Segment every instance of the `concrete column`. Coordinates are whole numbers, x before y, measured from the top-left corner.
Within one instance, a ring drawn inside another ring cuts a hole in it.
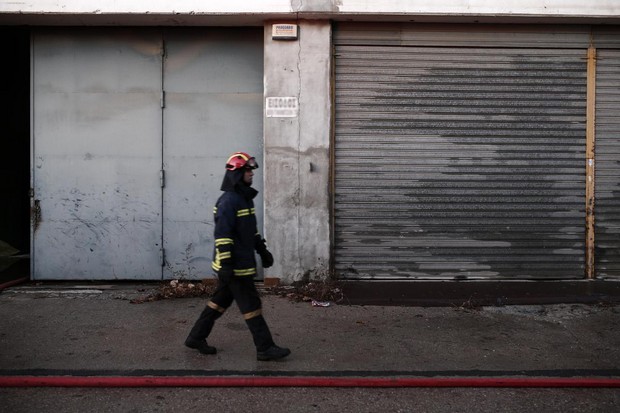
[[[297,117],[264,117],[264,230],[268,245],[275,258],[274,267],[265,270],[265,277],[278,277],[285,284],[305,278],[323,278],[328,275],[330,246],[330,217],[329,184],[331,112],[330,82],[331,66],[330,54],[331,40],[331,25],[329,21],[298,21],[299,35],[297,40],[272,40],[272,23],[291,23],[291,21],[266,23],[264,33],[264,77],[264,97],[296,97],[300,103]]]

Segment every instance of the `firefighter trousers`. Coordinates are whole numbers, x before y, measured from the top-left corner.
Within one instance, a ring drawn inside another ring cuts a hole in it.
[[[205,340],[209,335],[217,319],[221,317],[235,300],[252,335],[257,351],[264,351],[275,344],[267,324],[262,314],[262,304],[252,276],[232,276],[224,279],[219,278],[217,287],[213,295],[198,318],[189,334],[190,337],[196,340]]]

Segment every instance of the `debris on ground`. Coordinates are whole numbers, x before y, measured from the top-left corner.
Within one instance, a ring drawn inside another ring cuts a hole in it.
[[[469,299],[465,301],[460,305],[454,306],[457,311],[463,311],[467,312],[472,311],[479,311],[483,309],[483,306],[476,300],[471,297]]]
[[[200,281],[194,281],[174,280],[161,284],[156,291],[144,297],[139,297],[131,300],[130,303],[134,304],[138,304],[172,298],[185,298],[194,297],[211,296],[215,290],[216,284],[211,279],[207,279]]]
[[[286,298],[295,302],[310,302],[313,306],[320,307],[327,307],[334,303],[338,303],[344,301],[344,295],[341,285],[335,281],[312,281],[310,282],[298,282],[291,285],[269,287],[259,290],[264,294],[270,294]],[[206,279],[201,281],[194,281],[176,280],[168,281],[158,286],[156,290],[147,295],[133,299],[129,302],[136,304],[174,298],[203,297],[210,297],[214,292],[217,284],[211,279]]]
[[[266,288],[267,292],[290,300],[296,302],[310,302],[315,306],[326,307],[332,303],[338,303],[344,301],[344,296],[342,287],[338,282],[329,280],[325,281],[316,280],[316,281],[294,283],[289,286],[277,286]]]

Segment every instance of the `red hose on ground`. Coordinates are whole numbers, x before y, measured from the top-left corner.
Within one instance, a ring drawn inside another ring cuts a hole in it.
[[[24,277],[14,280],[13,280],[0,284],[0,291],[1,291],[12,286],[26,282],[30,280],[29,277]]]
[[[544,378],[540,377],[526,378],[490,378],[486,377],[468,378],[358,378],[324,377],[228,377],[133,376],[0,376],[0,387],[375,387],[379,388],[416,387],[512,387],[561,388],[565,387],[574,388],[620,388],[620,378]]]

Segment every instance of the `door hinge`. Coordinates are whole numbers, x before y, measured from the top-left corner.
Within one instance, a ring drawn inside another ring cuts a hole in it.
[[[161,91],[160,102],[161,107],[162,109],[165,108],[165,91]]]
[[[165,186],[165,170],[161,169],[163,170],[160,170],[160,184],[161,188],[164,188]]]
[[[161,265],[163,268],[166,264],[165,263],[165,250],[164,248],[160,248],[160,253]]]

